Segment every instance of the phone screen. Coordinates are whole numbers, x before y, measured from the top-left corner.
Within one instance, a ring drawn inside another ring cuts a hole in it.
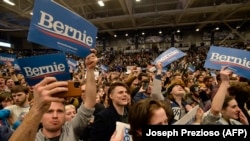
[[[145,90],[149,89],[148,88],[149,83],[148,82],[144,82],[143,85],[143,89]]]

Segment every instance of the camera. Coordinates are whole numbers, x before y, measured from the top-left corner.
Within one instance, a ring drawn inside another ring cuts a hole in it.
[[[68,84],[68,90],[67,92],[57,93],[59,94],[55,94],[52,96],[65,98],[68,97],[77,97],[81,96],[81,86],[80,82],[74,81],[69,81]]]

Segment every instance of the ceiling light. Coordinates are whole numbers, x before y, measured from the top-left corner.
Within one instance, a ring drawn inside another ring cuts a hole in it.
[[[114,37],[116,38],[117,36],[115,33]]]
[[[199,28],[196,28],[196,32],[200,31],[199,30]]]
[[[30,12],[30,15],[33,15],[33,12]]]
[[[14,6],[15,4],[16,3],[9,1],[11,0],[4,0],[2,1],[10,5]]]
[[[236,29],[239,29],[240,27],[241,26],[236,26]]]
[[[178,33],[181,31],[178,29],[177,32]]]
[[[160,29],[159,34],[162,34],[162,31]]]
[[[128,35],[126,32],[125,36],[127,37]]]
[[[104,6],[104,2],[102,0],[98,0],[98,2],[99,6],[103,7]]]
[[[136,2],[140,2],[142,0],[136,0]]]
[[[6,42],[0,42],[0,46],[2,47],[6,47],[11,48],[11,44]]]
[[[221,28],[217,27],[214,29],[218,30]]]
[[[142,32],[142,36],[143,35],[146,33]]]

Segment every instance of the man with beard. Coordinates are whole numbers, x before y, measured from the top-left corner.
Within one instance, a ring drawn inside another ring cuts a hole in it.
[[[9,123],[12,128],[15,123],[19,123],[19,121],[23,120],[25,113],[28,113],[30,108],[28,99],[29,95],[29,90],[26,86],[16,85],[17,86],[13,87],[11,91],[13,100],[14,101],[14,105],[11,105],[6,107],[2,110],[0,110],[0,117],[1,119],[6,118],[8,118]],[[3,114],[7,112],[6,111],[7,110],[11,113],[9,114]]]

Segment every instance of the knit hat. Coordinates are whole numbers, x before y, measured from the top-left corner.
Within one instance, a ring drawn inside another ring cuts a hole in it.
[[[167,88],[167,94],[170,94],[173,88],[177,85],[183,86],[181,84],[177,83],[172,83],[174,84],[170,84]]]
[[[179,85],[183,87],[184,89],[185,85],[183,81],[184,80],[178,79],[176,80],[172,80],[170,84],[169,85],[168,87],[167,85],[167,94],[171,94],[170,93],[172,90],[174,86]]]

